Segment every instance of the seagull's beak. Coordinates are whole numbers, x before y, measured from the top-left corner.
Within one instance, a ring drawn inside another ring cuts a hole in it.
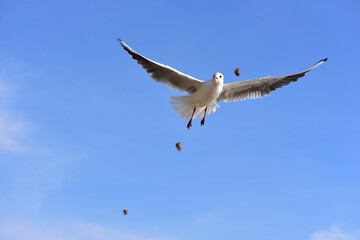
[[[215,75],[214,78],[215,79],[217,80],[218,79]]]

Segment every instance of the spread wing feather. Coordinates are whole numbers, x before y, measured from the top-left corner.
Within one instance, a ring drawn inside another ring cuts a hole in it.
[[[181,92],[184,92],[189,94],[193,93],[198,90],[201,86],[203,81],[197,79],[185,74],[178,71],[168,66],[158,63],[143,56],[139,54],[133,50],[131,48],[118,38],[118,40],[122,46],[132,57],[134,59],[149,73],[151,78],[157,82],[164,84],[169,87]]]
[[[306,70],[297,73],[275,77],[267,77],[250,80],[247,81],[224,84],[222,91],[220,95],[217,99],[218,102],[221,101],[229,102],[234,101],[239,101],[249,99],[254,99],[258,98],[263,97],[284,86],[288,85],[292,82],[296,82],[299,78],[303,77],[306,73],[324,63],[328,58],[325,58]]]

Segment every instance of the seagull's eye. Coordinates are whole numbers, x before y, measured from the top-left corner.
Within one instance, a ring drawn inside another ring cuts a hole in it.
[[[220,75],[220,78],[222,78],[222,75]]]

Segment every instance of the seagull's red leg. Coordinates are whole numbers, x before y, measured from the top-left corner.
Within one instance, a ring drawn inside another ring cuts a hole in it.
[[[187,123],[187,127],[189,130],[192,125],[192,119],[196,110],[196,106],[195,106],[190,120],[188,124]]]
[[[205,121],[206,111],[207,111],[207,107],[206,107],[204,112],[204,116],[202,120],[201,121],[201,126],[204,125]]]

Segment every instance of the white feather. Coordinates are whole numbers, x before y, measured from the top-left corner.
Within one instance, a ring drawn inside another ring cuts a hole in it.
[[[191,96],[172,96],[170,102],[172,106],[175,111],[181,118],[186,119],[190,119],[194,109],[194,105],[189,98]],[[209,104],[206,112],[206,116],[207,116],[216,111],[216,109],[220,107],[216,102],[211,102],[213,103]],[[201,118],[204,114],[205,107],[198,106],[194,114],[193,118]]]

